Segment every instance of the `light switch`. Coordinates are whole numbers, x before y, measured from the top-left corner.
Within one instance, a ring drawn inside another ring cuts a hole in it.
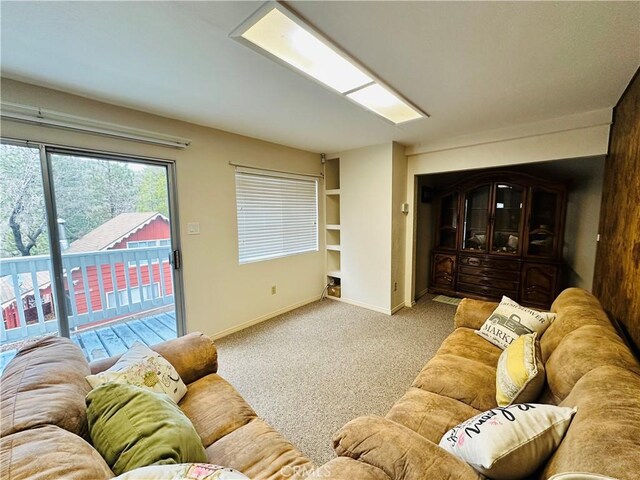
[[[187,233],[190,235],[199,235],[200,233],[200,227],[199,223],[187,223]]]

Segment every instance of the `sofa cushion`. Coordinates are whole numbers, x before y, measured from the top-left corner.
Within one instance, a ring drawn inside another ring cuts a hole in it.
[[[313,463],[277,432],[262,420],[258,418],[235,430],[209,446],[206,450],[209,463],[225,465],[240,471],[253,480],[300,480],[307,477],[315,468]]]
[[[450,354],[455,355],[479,362],[491,367],[495,368],[499,358],[503,350],[488,342],[476,334],[474,330],[462,327],[456,329],[446,338],[438,349],[437,354]]]
[[[487,411],[469,419],[447,432],[439,442],[439,446],[464,460],[481,473],[495,480],[511,480],[524,478],[536,471],[559,444],[575,413],[575,409],[541,404],[517,404]]]
[[[85,436],[87,430],[85,397],[91,388],[84,378],[90,373],[88,364],[80,348],[67,338],[48,336],[21,348],[5,369],[1,379],[2,387],[0,394],[0,435],[3,436],[44,425],[55,425],[78,435]]]
[[[491,409],[496,406],[496,368],[488,365],[482,361],[469,359],[462,356],[451,354],[438,354],[429,361],[415,379],[412,386],[460,401],[480,411]]]
[[[454,327],[458,328],[462,327],[469,328],[473,330],[478,330],[497,307],[499,303],[478,300],[467,298],[463,298],[458,305],[454,318]]]
[[[127,383],[159,393],[164,393],[176,403],[183,397],[187,389],[184,383],[173,366],[159,354],[137,340],[128,351],[110,368],[94,375],[89,375],[86,379],[93,388],[108,382]]]
[[[186,394],[178,405],[189,418],[202,440],[203,445],[207,447],[229,433],[245,425],[258,416],[234,388],[217,374],[210,374],[188,385]]]
[[[518,337],[523,334],[536,332],[541,336],[544,332],[554,320],[557,315],[554,313],[537,311],[520,305],[516,302],[503,295],[501,302],[488,318],[482,326],[476,333],[495,345],[503,349],[507,347]]]
[[[545,363],[558,345],[566,335],[583,326],[592,325],[602,326],[613,331],[614,328],[596,297],[583,289],[575,288],[570,288],[563,291],[556,299],[552,305],[551,310],[557,313],[556,319],[549,327],[545,333],[540,339],[542,358]]]
[[[386,418],[407,427],[433,442],[438,443],[443,434],[457,424],[479,413],[479,411],[457,400],[417,388],[410,388],[393,406],[387,414]]]
[[[640,376],[623,368],[615,366],[602,366],[587,373],[576,383],[572,391],[560,405],[570,407],[577,407],[577,412],[562,442],[547,464],[542,478],[547,478],[557,473],[570,472],[591,472],[623,480],[637,479],[640,469]]]
[[[631,352],[614,330],[608,327],[591,325],[579,328],[565,336],[546,363],[547,383],[552,393],[558,402],[564,399],[571,391],[578,380],[586,373],[600,366],[609,365],[619,366],[640,374],[640,365]]]
[[[346,457],[338,457],[331,460],[318,468],[309,476],[304,480],[322,480],[333,479],[356,480],[393,480],[382,470],[369,464]]]
[[[478,480],[483,478],[467,464],[410,429],[384,418],[370,415],[358,418],[349,422],[334,435],[334,448],[338,455],[365,462],[382,470],[393,480],[455,479],[469,479]]]
[[[198,462],[202,463],[206,462],[206,455],[201,440],[190,421],[173,401],[164,394],[154,392],[129,384],[106,383],[92,390],[87,397],[87,414],[92,443],[117,475],[144,466],[155,464],[169,464]]]
[[[76,435],[56,426],[49,425],[25,430],[0,438],[0,478],[15,480],[49,480],[54,479],[77,480],[96,480],[109,479],[114,476],[105,461],[95,449],[83,439]]]
[[[537,400],[544,385],[545,379],[545,369],[541,359],[540,346],[536,339],[537,333],[521,335],[508,347],[501,354],[498,362],[496,376],[496,401],[499,406],[507,406],[513,403],[530,403]]]

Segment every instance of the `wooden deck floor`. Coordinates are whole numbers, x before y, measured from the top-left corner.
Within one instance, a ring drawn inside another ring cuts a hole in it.
[[[114,355],[122,354],[132,346],[135,341],[139,341],[147,345],[152,345],[177,337],[175,312],[167,312],[126,322],[113,324],[88,331],[71,334],[71,338],[81,349],[89,362]],[[0,353],[0,372],[2,372],[11,359],[15,356],[16,350],[11,350]]]

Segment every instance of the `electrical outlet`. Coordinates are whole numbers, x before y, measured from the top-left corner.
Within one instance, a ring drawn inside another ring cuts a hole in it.
[[[397,291],[398,287],[398,282],[396,282],[398,281],[394,282],[394,286],[393,290],[394,292]]]
[[[271,294],[274,295],[277,293],[276,285],[273,285],[271,288]]]

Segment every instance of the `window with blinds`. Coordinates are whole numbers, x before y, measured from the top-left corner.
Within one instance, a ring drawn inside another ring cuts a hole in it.
[[[239,258],[239,264],[264,260],[306,252],[318,250],[318,187],[316,179],[237,170],[235,175],[237,207]]]

